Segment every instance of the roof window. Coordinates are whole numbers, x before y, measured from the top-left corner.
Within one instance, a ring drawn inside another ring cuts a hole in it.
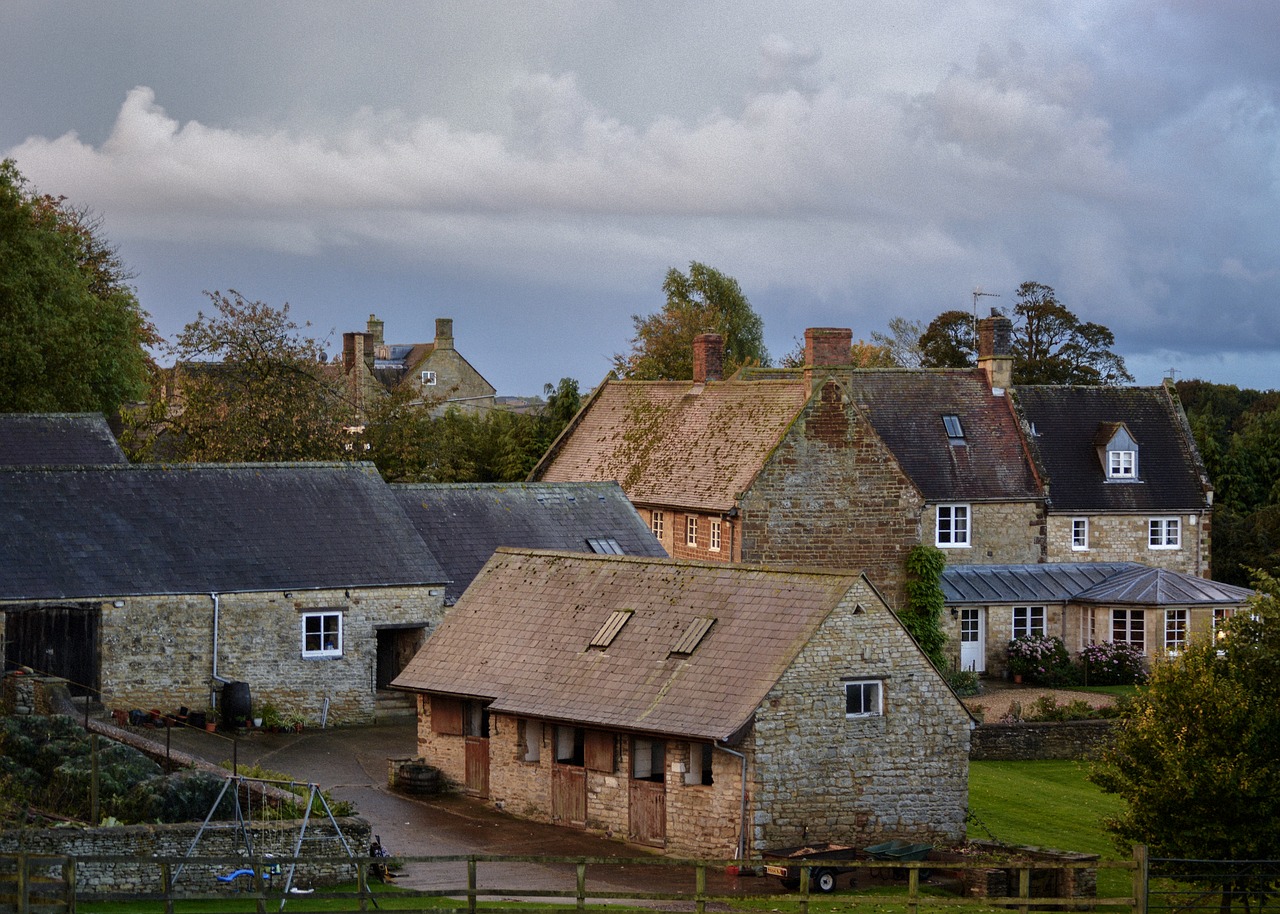
[[[945,430],[951,445],[962,445],[966,444],[965,435],[959,416],[955,414],[944,414],[942,417]]]
[[[691,655],[717,620],[713,617],[703,617],[693,619],[670,652],[671,655],[681,655],[686,656]]]
[[[620,610],[612,612],[609,618],[601,627],[591,639],[589,647],[603,649],[609,647],[629,619],[633,614],[634,610]]]
[[[587,537],[586,542],[593,553],[599,554],[616,555],[623,555],[624,553],[620,544],[614,537]]]

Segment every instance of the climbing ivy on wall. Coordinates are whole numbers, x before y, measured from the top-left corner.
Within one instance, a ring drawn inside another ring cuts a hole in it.
[[[941,576],[946,564],[945,554],[933,545],[919,544],[909,552],[905,561],[907,606],[900,615],[900,619],[925,653],[940,670],[946,670],[945,646],[947,638],[941,627],[944,598],[941,582]]]

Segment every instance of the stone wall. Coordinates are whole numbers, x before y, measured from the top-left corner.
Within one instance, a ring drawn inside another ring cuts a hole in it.
[[[284,715],[297,714],[310,724],[320,721],[328,698],[328,724],[371,723],[374,713],[378,626],[422,626],[421,640],[443,617],[443,587],[370,588],[289,593],[280,592],[220,595],[217,670],[222,679],[247,683],[254,707],[270,701]],[[119,607],[103,603],[100,639],[102,703],[109,709],[207,709],[221,684],[213,681],[214,605],[209,594],[126,598]],[[302,658],[302,614],[318,609],[342,612],[342,656],[315,660]]]
[[[893,605],[900,605],[903,594],[903,563],[907,553],[920,541],[923,498],[867,421],[847,399],[840,384],[829,380],[803,410],[741,500],[742,562],[864,570]]]
[[[1070,760],[1088,759],[1094,757],[1112,741],[1116,723],[1111,720],[1083,720],[1055,722],[1028,722],[1009,724],[984,724],[976,728],[971,735],[970,761],[1021,761],[1057,759]]]
[[[970,717],[954,694],[880,599],[865,584],[861,593],[854,591],[831,615],[769,695],[757,714],[752,739],[755,767],[752,851],[823,841],[862,846],[887,838],[908,838],[935,843],[959,841],[965,834]],[[850,680],[879,680],[884,695],[881,715],[865,717],[846,717],[845,683]]]
[[[1174,512],[1135,515],[1103,514],[1052,514],[1048,517],[1047,536],[1047,562],[1139,562],[1146,565],[1201,576],[1208,576],[1210,571],[1210,526],[1208,513]],[[1149,549],[1149,520],[1157,516],[1179,516],[1181,545],[1178,549]],[[1088,550],[1076,551],[1072,549],[1072,521],[1079,517],[1086,517],[1089,523]],[[1194,526],[1188,522],[1190,517],[1198,517]]]
[[[1031,501],[970,503],[970,546],[965,548],[943,548],[948,564],[1026,564],[1042,562],[1046,533],[1044,511],[1039,503]],[[937,504],[930,503],[923,511],[923,543],[936,543]]]
[[[0,831],[0,853],[26,853],[79,858],[181,858],[186,856],[200,828],[199,823],[83,829],[28,829]],[[81,893],[114,892],[160,893],[164,888],[159,862],[114,859],[96,860],[76,860],[76,890]],[[292,883],[298,887],[333,884],[356,880],[356,866],[345,861],[346,853],[330,822],[311,821],[306,825],[306,855],[321,858],[343,857],[341,861],[299,863]],[[243,887],[216,879],[250,863],[252,858],[245,857],[243,862],[194,863],[184,867],[176,889],[191,893],[231,892]],[[292,858],[302,821],[252,823],[249,828],[255,854]],[[191,854],[198,858],[239,858],[244,856],[240,828],[233,822],[210,823]],[[360,817],[338,818],[337,822],[352,854],[366,861],[371,832],[369,823]],[[62,879],[61,872],[49,874]]]

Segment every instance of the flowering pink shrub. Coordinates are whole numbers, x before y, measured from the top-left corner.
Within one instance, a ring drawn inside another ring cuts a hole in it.
[[[1069,679],[1070,659],[1061,638],[1042,635],[1025,635],[1010,640],[1007,650],[1008,667],[1011,674],[1023,676],[1041,684],[1055,684],[1065,678]]]
[[[1128,642],[1090,642],[1080,653],[1080,662],[1087,683],[1099,685],[1128,685],[1144,682],[1147,674],[1146,657],[1140,649]]]

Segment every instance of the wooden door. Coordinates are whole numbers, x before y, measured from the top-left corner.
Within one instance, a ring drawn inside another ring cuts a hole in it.
[[[86,603],[57,606],[35,606],[9,609],[5,614],[5,661],[8,668],[28,666],[40,674],[65,678],[72,695],[98,694],[100,686],[100,627],[101,611],[98,604]]]
[[[631,779],[629,790],[630,839],[638,843],[659,847],[665,846],[666,804],[666,796],[665,783],[661,781],[641,780]]]
[[[467,793],[482,798],[489,798],[489,741],[488,737],[468,736],[465,739],[465,789]]]
[[[552,766],[552,821],[558,824],[585,827],[586,823],[587,795],[586,790],[586,773],[583,767],[569,765],[557,764]]]

